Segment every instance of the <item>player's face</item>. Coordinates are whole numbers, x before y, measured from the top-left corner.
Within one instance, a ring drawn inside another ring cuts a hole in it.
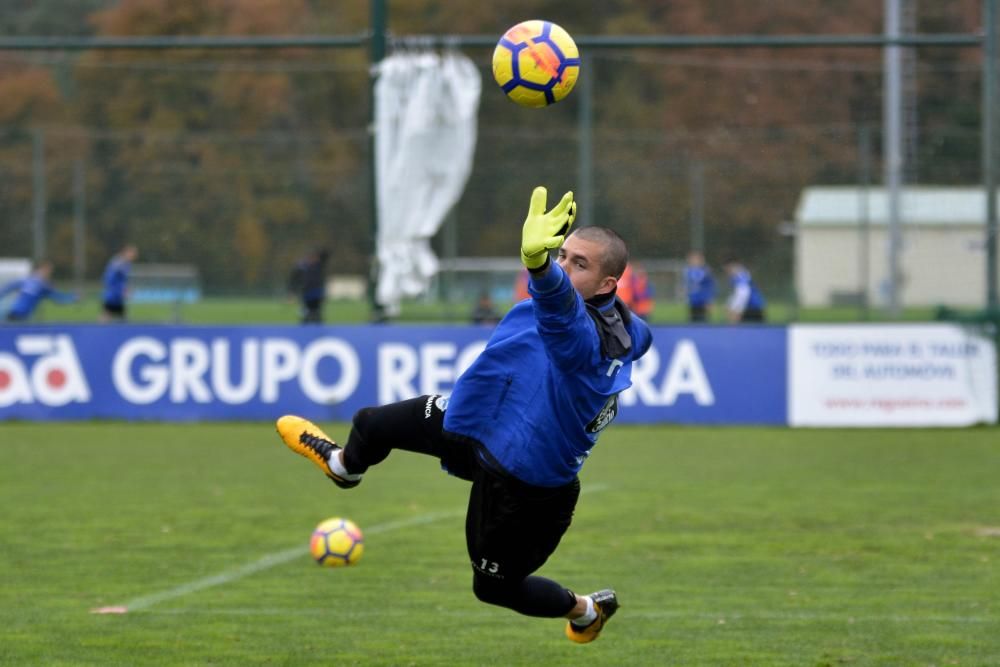
[[[584,299],[588,299],[596,295],[609,293],[617,283],[614,277],[606,275],[599,261],[603,248],[599,243],[573,236],[568,237],[559,251],[557,261],[567,274],[576,290]]]

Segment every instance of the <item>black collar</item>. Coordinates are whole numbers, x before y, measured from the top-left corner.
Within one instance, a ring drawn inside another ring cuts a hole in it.
[[[586,304],[603,311],[609,304],[615,300],[617,288],[615,286],[610,292],[596,295],[590,298],[585,300]]]
[[[594,322],[601,342],[602,354],[609,359],[615,359],[625,356],[631,351],[632,345],[631,337],[628,331],[632,315],[627,306],[617,297],[614,290],[608,294],[602,294],[585,301],[588,314]]]

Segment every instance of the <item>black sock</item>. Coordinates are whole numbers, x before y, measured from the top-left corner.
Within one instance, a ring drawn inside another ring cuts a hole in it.
[[[477,574],[474,580],[474,591],[479,599],[488,603],[508,608],[526,616],[555,618],[562,617],[571,611],[576,604],[576,595],[549,579],[538,576],[529,576],[519,582],[511,584],[501,580],[496,580]]]

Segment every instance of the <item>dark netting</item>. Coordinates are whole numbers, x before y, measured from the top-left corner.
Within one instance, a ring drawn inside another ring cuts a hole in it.
[[[196,266],[205,294],[272,294],[283,291],[289,268],[308,248],[329,248],[331,273],[367,277],[373,241],[370,175],[368,53],[361,48],[100,51],[0,51],[0,255],[30,257],[41,252],[56,260],[59,278],[96,281],[107,259],[125,239],[140,244],[143,262]],[[679,263],[692,245],[703,245],[713,266],[732,252],[742,256],[767,294],[782,302],[794,300],[794,237],[789,234],[803,190],[813,185],[878,186],[882,181],[882,57],[879,49],[826,47],[811,49],[584,49],[586,78],[564,103],[539,111],[515,107],[491,81],[489,48],[466,48],[484,77],[475,165],[463,197],[433,245],[461,273],[443,275],[431,297],[453,297],[514,280],[510,265],[477,273],[460,260],[494,257],[516,260],[519,230],[533,185],[546,184],[553,193],[577,189],[581,224],[603,223],[619,230],[648,269],[662,300],[677,300]],[[910,185],[975,186],[981,182],[980,49],[935,47],[908,50],[905,87],[906,180]],[[747,16],[726,17],[727,3],[700,3],[705,34],[757,30],[760,34],[879,33],[882,9],[862,2],[829,25],[817,22],[832,11],[822,3],[786,2],[770,11],[784,20],[757,25]],[[418,11],[406,3],[392,3],[391,29],[399,34],[426,32],[498,33],[520,18],[514,9],[468,8],[469,16]],[[367,28],[367,8],[309,2],[292,26],[253,24],[246,33],[359,34]],[[12,34],[92,34],[115,31],[116,3],[76,3],[78,29],[32,24],[10,8],[0,17]],[[656,11],[609,7],[562,23],[579,34],[614,34],[661,29],[667,20]],[[916,30],[967,33],[978,28],[975,2],[953,14],[932,3],[920,3]],[[226,3],[207,2],[204,16],[162,30],[193,34],[239,34],[239,21],[222,10]],[[921,267],[947,280],[952,259]],[[680,32],[691,17],[682,13],[669,16]],[[565,2],[546,7],[571,16]]]

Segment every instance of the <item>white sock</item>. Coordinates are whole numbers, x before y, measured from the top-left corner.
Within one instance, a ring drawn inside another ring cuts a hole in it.
[[[585,597],[587,608],[585,612],[582,616],[572,620],[571,623],[581,628],[587,627],[597,619],[597,613],[592,598]]]
[[[341,461],[340,456],[341,450],[337,449],[333,453],[327,461],[329,467],[336,476],[348,481],[355,481],[361,479],[362,475],[360,474],[352,474],[348,472]]]

